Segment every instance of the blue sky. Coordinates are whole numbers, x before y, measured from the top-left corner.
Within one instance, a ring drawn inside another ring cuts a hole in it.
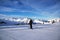
[[[47,19],[56,18],[60,18],[60,0],[0,0],[0,14],[8,15],[9,16],[13,16],[26,17],[34,18]]]

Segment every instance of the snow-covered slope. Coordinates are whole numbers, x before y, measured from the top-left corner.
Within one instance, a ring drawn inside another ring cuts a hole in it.
[[[8,26],[0,26],[1,27],[7,27],[5,28],[0,29],[0,40],[60,40],[60,23],[53,23],[55,24],[52,24],[48,25],[50,24],[45,24],[33,25],[33,29],[29,29],[29,25],[18,25],[10,26],[12,25]],[[12,28],[9,28],[10,27]],[[14,28],[13,29],[13,27],[14,27]]]

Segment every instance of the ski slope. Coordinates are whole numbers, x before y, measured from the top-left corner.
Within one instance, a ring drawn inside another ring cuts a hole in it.
[[[33,25],[33,29],[29,29],[29,25],[16,25],[4,26],[0,26],[0,40],[60,40],[60,23],[56,23],[52,24],[39,24]]]

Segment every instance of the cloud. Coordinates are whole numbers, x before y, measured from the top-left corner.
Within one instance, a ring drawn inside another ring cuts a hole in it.
[[[7,15],[1,14],[0,15],[1,16],[5,16]]]
[[[4,12],[34,12],[32,11],[26,10],[22,10],[13,8],[5,7],[0,7],[0,13],[1,11]]]
[[[0,6],[8,7],[13,8],[14,8],[22,10],[26,10],[33,11],[34,9],[33,8],[29,6],[22,2],[24,1],[20,0],[22,1],[18,0],[5,0],[4,2],[4,0],[0,2]],[[2,2],[3,2],[3,3],[2,4]]]
[[[2,0],[1,2],[0,0],[0,4],[1,8],[0,6],[0,11],[5,12],[24,12],[23,15],[25,13],[27,15],[26,11],[27,12],[31,12],[28,14],[32,13],[30,14],[37,14],[32,16],[38,17],[60,17],[59,13],[60,15],[59,9],[60,11],[60,0]],[[33,18],[34,18],[35,17],[33,17]]]
[[[5,11],[10,12],[15,11],[15,9],[4,7],[0,9],[1,11]]]

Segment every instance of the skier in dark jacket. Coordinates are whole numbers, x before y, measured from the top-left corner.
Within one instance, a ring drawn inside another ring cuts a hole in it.
[[[32,24],[33,22],[31,18],[29,22],[30,28],[31,30],[32,28]]]

